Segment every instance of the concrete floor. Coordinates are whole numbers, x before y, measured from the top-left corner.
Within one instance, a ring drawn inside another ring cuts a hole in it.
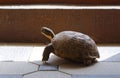
[[[43,51],[45,46],[40,44],[13,44],[1,43],[0,46],[0,78],[120,78],[120,45],[98,45],[98,47],[100,54],[101,58],[99,60],[98,58],[98,63],[96,63],[90,66],[83,66],[82,64],[78,64],[71,62],[67,61],[56,56],[52,54],[51,53],[50,58],[46,65],[41,62],[42,56]]]

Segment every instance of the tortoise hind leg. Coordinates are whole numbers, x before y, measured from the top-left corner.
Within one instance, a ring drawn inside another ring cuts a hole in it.
[[[87,66],[92,64],[93,62],[93,60],[91,59],[84,59],[83,64]]]
[[[84,59],[83,63],[85,64],[83,65],[90,65],[97,62],[96,58],[86,58],[88,59]]]
[[[54,51],[54,49],[51,43],[47,45],[44,50],[43,55],[42,61],[44,62],[48,61],[50,53]]]

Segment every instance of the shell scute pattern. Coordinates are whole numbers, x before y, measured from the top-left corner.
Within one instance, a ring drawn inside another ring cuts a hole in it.
[[[90,43],[95,43],[92,41],[91,40],[87,35],[83,35],[82,33],[67,31],[63,31],[65,32],[62,32],[58,34],[55,34],[57,35],[53,38],[52,43],[53,43],[53,47],[54,47],[56,51],[55,54],[60,56],[63,57],[73,57],[75,56],[75,58],[77,57],[81,58],[80,57],[82,58],[83,57],[85,58],[86,56],[86,58],[93,55],[96,56],[96,53],[92,52],[92,48],[94,52],[95,47],[94,49],[94,46]],[[73,55],[74,53],[74,56]]]

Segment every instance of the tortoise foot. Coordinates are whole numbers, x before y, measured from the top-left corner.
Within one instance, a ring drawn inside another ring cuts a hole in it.
[[[83,64],[87,66],[92,64],[93,62],[93,60],[89,59],[86,60],[85,61],[84,59]]]

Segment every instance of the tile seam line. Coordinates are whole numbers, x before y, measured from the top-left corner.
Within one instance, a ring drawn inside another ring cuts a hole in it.
[[[37,70],[38,71],[33,71],[28,73],[22,74],[23,78],[25,75],[28,75],[39,71]]]
[[[71,78],[73,74],[71,74],[58,70],[58,72],[60,72],[71,76]]]
[[[29,63],[40,66],[40,64],[35,63],[31,61],[28,61],[28,63]]]

